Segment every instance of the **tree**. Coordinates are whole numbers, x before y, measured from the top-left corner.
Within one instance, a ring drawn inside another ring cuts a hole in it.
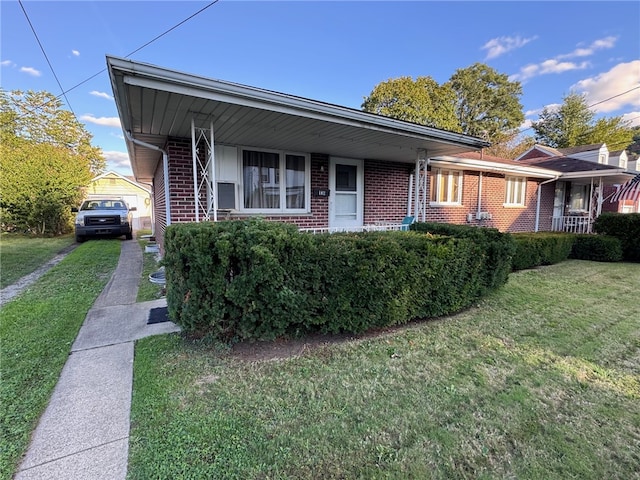
[[[8,108],[13,110],[13,133],[18,137],[30,140],[36,143],[45,143],[62,147],[70,150],[73,154],[85,157],[89,160],[92,172],[96,175],[101,174],[105,167],[105,160],[100,148],[91,145],[92,136],[70,111],[62,109],[62,102],[52,94],[44,91],[38,92],[30,91],[24,92],[15,90],[4,101],[0,102],[0,108],[4,109]]]
[[[532,124],[537,142],[556,148],[563,148],[601,143],[606,143],[610,150],[614,151],[625,148],[633,142],[633,132],[628,123],[620,117],[601,118],[595,121],[595,113],[589,108],[585,96],[572,92],[563,98],[563,102],[558,109],[545,107],[540,115],[539,121]]]
[[[515,130],[508,133],[502,134],[488,147],[484,151],[486,154],[497,157],[509,159],[514,159],[536,144],[532,136],[522,136],[518,130]]]
[[[53,235],[71,231],[71,207],[77,205],[83,196],[83,190],[104,162],[100,149],[91,145],[91,136],[69,112],[59,110],[61,103],[42,105],[39,101],[50,101],[55,98],[51,94],[30,92],[24,96],[21,92],[13,92],[9,95],[0,90],[0,208],[2,231],[20,231],[43,235]]]
[[[448,81],[456,95],[455,104],[456,115],[464,133],[470,135],[483,138],[492,142],[499,140],[501,136],[519,127],[524,120],[523,108],[520,99],[522,92],[521,84],[516,81],[509,81],[508,76],[500,73],[485,64],[477,63],[466,68],[457,70]]]
[[[555,148],[564,148],[588,144],[587,139],[594,114],[588,107],[585,96],[573,92],[563,98],[563,104],[557,108],[544,107],[538,122],[533,122],[532,127],[535,132],[535,138],[537,142]]]
[[[430,77],[420,76],[415,80],[406,76],[394,79],[390,79],[375,86],[370,95],[364,99],[362,106],[363,110],[369,112],[423,125],[460,132],[460,126],[456,118],[454,108],[455,93],[448,85],[441,86]]]

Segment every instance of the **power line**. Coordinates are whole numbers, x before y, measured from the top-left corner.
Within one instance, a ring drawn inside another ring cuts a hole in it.
[[[168,29],[126,55],[124,58],[128,58],[148,46],[169,33],[179,27],[204,11],[219,2],[221,0],[214,0],[196,12]],[[96,77],[106,71],[106,67],[65,91],[61,86],[60,83],[56,77],[62,93],[54,98],[59,98],[63,95],[66,100],[66,94],[72,91]],[[41,108],[49,103],[49,101],[34,108],[34,110]],[[21,7],[22,5],[21,0],[19,0]],[[67,103],[71,107],[67,99]],[[49,62],[48,57],[46,62]],[[31,22],[29,22],[30,26]],[[40,44],[39,39],[38,42]],[[54,76],[55,78],[55,71]]]
[[[623,92],[599,101],[587,106],[586,108],[589,109],[595,106],[606,102],[610,100],[627,94],[635,90],[640,89],[640,85]],[[518,134],[521,134],[533,128],[533,126],[530,126],[526,128],[519,131],[518,130]],[[634,117],[634,118],[627,120],[630,121],[634,120],[639,117]]]
[[[77,122],[77,117],[60,82],[52,65],[42,44],[30,19],[23,5],[22,0],[17,0],[24,14],[34,36],[38,44],[55,79],[62,93],[62,94],[57,97],[64,96],[66,102],[74,117]],[[36,108],[39,108],[48,103],[47,102]]]

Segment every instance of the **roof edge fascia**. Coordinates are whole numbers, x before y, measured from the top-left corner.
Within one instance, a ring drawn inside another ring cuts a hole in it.
[[[468,170],[485,171],[491,171],[503,173],[516,173],[524,175],[534,176],[538,178],[547,178],[551,179],[559,176],[560,172],[553,170],[535,167],[502,164],[495,162],[449,156],[440,156],[430,159],[430,163],[437,166],[442,165],[452,165],[461,166]]]
[[[473,149],[479,149],[489,146],[489,142],[475,137],[407,122],[349,108],[286,94],[185,73],[117,57],[106,56],[112,83],[116,83],[113,74],[117,69],[123,76],[122,82],[131,85],[152,88],[221,101],[227,101],[248,106],[271,110],[283,113],[289,113],[322,120],[330,120],[337,123],[395,133],[420,138],[439,140],[446,143],[462,144]]]

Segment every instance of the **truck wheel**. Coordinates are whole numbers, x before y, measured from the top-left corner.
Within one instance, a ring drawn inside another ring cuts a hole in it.
[[[76,235],[76,237],[75,238],[77,243],[83,243],[85,239],[84,237],[80,235]]]
[[[126,240],[132,240],[133,236],[132,235],[132,231],[130,231],[126,233]]]

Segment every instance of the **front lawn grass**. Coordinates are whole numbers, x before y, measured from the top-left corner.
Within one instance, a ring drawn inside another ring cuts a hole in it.
[[[136,349],[129,464],[129,479],[227,478],[232,479],[430,478],[623,479],[640,478],[640,304],[638,297],[640,269],[636,263],[607,264],[573,260],[552,266],[512,274],[507,285],[475,307],[452,317],[424,322],[343,343],[327,344],[296,357],[267,361],[252,361],[184,340],[180,335],[154,337],[138,342]]]
[[[51,259],[58,253],[73,244],[75,240],[72,234],[51,238],[37,238],[12,234],[1,234],[0,239],[0,289],[12,284],[24,276],[32,272]]]
[[[20,295],[0,308],[0,376],[0,478],[11,478],[29,443],[30,436],[47,404],[71,349],[73,343],[89,309],[110,278],[117,264],[120,252],[121,242],[110,240],[96,240],[82,244]]]

